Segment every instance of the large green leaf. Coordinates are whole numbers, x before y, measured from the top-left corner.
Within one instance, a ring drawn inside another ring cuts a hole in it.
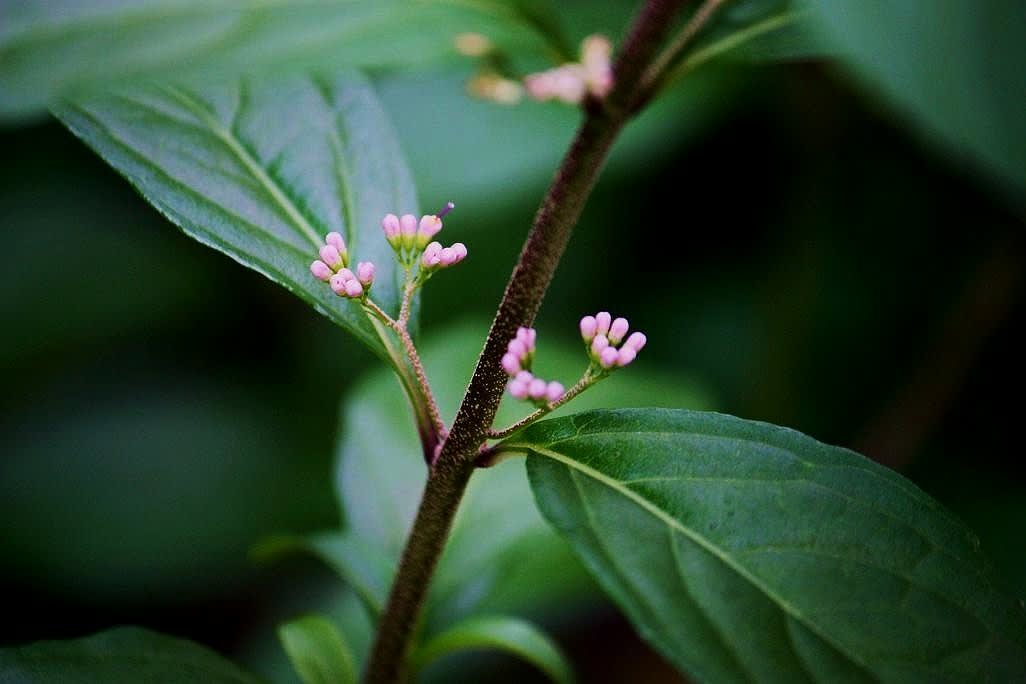
[[[379,270],[371,296],[386,310],[397,312],[401,274],[378,225],[386,212],[416,212],[415,190],[393,131],[369,83],[359,74],[348,73],[331,78],[301,77],[237,81],[229,85],[199,87],[149,86],[62,104],[55,111],[64,123],[124,176],[163,214],[189,235],[271,278],[308,302],[385,357],[383,341],[358,303],[338,297],[307,270],[327,231],[341,231],[354,258],[373,261]]]
[[[981,555],[975,535],[936,502],[900,476],[849,451],[824,445],[791,430],[717,414],[648,409],[590,412],[541,422],[509,439],[508,448],[528,451],[528,472],[540,508],[638,628],[672,663],[705,681],[973,681],[1020,681],[1026,678],[1026,609],[999,587]]]
[[[535,510],[521,460],[515,459],[481,472],[473,477],[431,589],[427,631],[431,632],[470,614],[511,612],[528,613],[549,608],[556,599],[571,600],[589,587],[563,542],[554,535]],[[338,459],[339,496],[346,515],[347,532],[379,546],[384,556],[397,560],[417,507],[426,474],[406,405],[389,381],[377,373],[352,393],[343,413]],[[454,328],[423,347],[423,359],[444,416],[454,415],[488,327],[484,324]],[[706,405],[708,400],[688,385],[646,372],[643,363],[628,373],[619,374],[573,402],[582,409],[613,402],[625,407],[651,402],[653,395],[670,405]],[[579,345],[564,345],[543,334],[538,351],[537,369],[547,377],[572,382],[588,363]],[[496,424],[503,425],[526,413],[522,403],[506,400],[500,409]]]
[[[280,640],[303,684],[355,684],[357,680],[355,659],[348,645],[339,631],[331,621],[319,615],[309,615],[291,621],[279,627],[278,632]]]
[[[887,97],[909,119],[952,150],[990,170],[1021,194],[1026,191],[1026,118],[1023,114],[1026,89],[1026,41],[1022,40],[1026,19],[1026,4],[1020,0],[939,0],[927,4],[916,0],[892,0],[888,2],[867,2],[863,0],[808,0],[818,24],[855,71]]]
[[[573,670],[557,646],[542,632],[530,623],[520,619],[503,616],[485,616],[468,619],[457,624],[431,639],[413,654],[411,667],[414,672],[419,672],[435,661],[457,652],[483,649],[503,651],[529,662],[543,672],[550,680],[559,684],[572,684],[574,680]]]
[[[198,644],[137,628],[126,627],[115,629],[77,640],[40,642],[17,648],[0,649],[0,682],[15,684],[50,684],[54,682],[73,682],[77,684],[109,684],[113,682],[160,682],[166,684],[204,682],[215,684],[256,684],[257,679],[221,656]]]
[[[560,41],[544,0],[339,0],[273,0],[261,3],[242,0],[147,0],[138,3],[121,0],[18,0],[0,5],[0,116],[25,114],[41,108],[62,95],[77,94],[135,78],[174,75],[175,79],[315,68],[412,66],[455,55],[452,39],[461,32],[476,31],[519,54],[559,49]]]

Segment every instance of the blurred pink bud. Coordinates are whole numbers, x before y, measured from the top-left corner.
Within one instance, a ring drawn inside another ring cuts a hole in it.
[[[357,278],[362,285],[369,288],[373,282],[375,275],[375,265],[371,262],[359,262],[357,266],[356,273]]]
[[[452,244],[451,248],[456,256],[456,261],[453,263],[458,263],[465,259],[468,254],[468,250],[464,244],[460,242]]]
[[[420,219],[418,231],[420,237],[426,241],[434,237],[443,227],[442,221],[437,215],[425,215]]]
[[[329,282],[331,288],[337,295],[345,295],[346,284],[349,280],[340,273],[332,275]]]
[[[529,395],[529,383],[516,380],[509,383],[508,389],[511,395],[515,398],[521,400],[527,399]]]
[[[445,247],[438,254],[440,266],[445,267],[455,264],[457,260],[456,256],[451,247]]]
[[[533,99],[540,101],[544,101],[550,99],[554,96],[553,79],[549,72],[542,72],[529,75],[524,79],[524,86],[529,96]]]
[[[610,326],[608,337],[611,344],[616,345],[622,341],[629,328],[629,324],[627,319],[621,317],[614,320]]]
[[[619,356],[617,349],[610,347],[606,347],[601,352],[599,356],[599,362],[602,367],[606,369],[612,368],[617,363]]]
[[[417,221],[416,217],[410,214],[405,214],[400,219],[400,226],[401,234],[405,237],[412,237],[416,234],[417,228]]]
[[[334,246],[341,253],[345,252],[346,248],[344,240],[341,233],[332,231],[325,236],[325,240],[326,244]]]
[[[602,335],[606,335],[610,329],[611,321],[611,315],[607,312],[603,311],[596,314],[597,329],[597,334]]]
[[[546,392],[546,398],[551,402],[557,401],[559,399],[565,394],[565,388],[561,383],[554,381],[547,383]]]
[[[637,353],[632,347],[624,346],[618,352],[616,364],[621,367],[629,365],[636,357]]]
[[[518,358],[522,358],[528,355],[529,352],[526,346],[522,340],[515,338],[509,342],[507,349],[508,353],[513,355]]]
[[[604,350],[609,347],[609,342],[606,336],[600,334],[595,337],[592,342],[591,347],[592,354],[596,357],[599,357]]]
[[[426,246],[422,258],[422,265],[427,268],[432,268],[439,265],[440,261],[440,252],[443,250],[441,244],[437,242],[432,242]]]
[[[400,225],[398,217],[394,214],[389,213],[382,219],[382,228],[389,243],[392,244],[400,237]]]
[[[529,352],[533,352],[535,348],[536,338],[537,334],[535,328],[519,327],[516,336],[518,340],[522,341],[527,348]]]
[[[586,343],[591,343],[595,336],[597,331],[597,323],[595,317],[591,316],[584,316],[580,322],[580,330],[582,338]]]
[[[535,378],[530,371],[523,370],[516,374],[515,379],[521,382],[528,383]]]
[[[536,378],[530,382],[528,386],[528,391],[531,398],[537,400],[546,398],[547,389],[547,385],[545,381],[539,378]]]
[[[333,273],[331,269],[323,262],[319,260],[316,260],[310,264],[310,270],[313,275],[320,280],[324,281],[328,281],[331,277]]]
[[[520,360],[515,354],[507,353],[501,358],[501,364],[504,371],[511,376],[515,376],[522,371]]]
[[[336,269],[343,266],[343,262],[342,257],[338,249],[333,245],[328,244],[321,247],[319,253],[322,261],[327,265],[333,269]]]
[[[342,278],[343,280],[347,281],[351,280],[355,280],[356,278],[352,271],[347,268],[341,268],[338,273]]]
[[[633,332],[624,344],[625,347],[632,348],[636,353],[641,351],[647,342],[647,338],[643,332]]]
[[[553,95],[561,101],[568,104],[577,104],[581,102],[587,90],[586,75],[584,69],[580,65],[571,63],[557,68],[552,74],[552,86]]]
[[[364,288],[358,280],[352,279],[354,280],[347,280],[345,284],[345,294],[349,297],[354,298],[362,296],[364,292]]]
[[[613,85],[613,74],[611,63],[612,45],[608,39],[600,35],[593,35],[583,39],[581,51],[581,60],[585,73],[585,80],[591,93],[600,98],[606,96]]]

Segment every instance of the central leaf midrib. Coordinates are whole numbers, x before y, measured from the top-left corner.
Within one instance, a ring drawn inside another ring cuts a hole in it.
[[[280,186],[269,176],[264,168],[251,155],[229,129],[224,126],[211,115],[204,106],[187,93],[173,86],[167,86],[162,89],[203,122],[215,136],[222,141],[229,150],[244,166],[277,204],[296,229],[309,239],[314,247],[318,247],[322,244],[319,234],[310,224]]]
[[[701,547],[762,592],[782,610],[803,624],[826,642],[830,644],[857,666],[867,672],[872,672],[868,665],[824,632],[813,622],[794,606],[771,590],[745,568],[737,563],[719,547],[694,530],[684,525],[654,504],[629,488],[623,486],[616,480],[593,468],[564,455],[534,444],[508,444],[512,448],[520,448],[554,460],[587,476],[619,493],[648,513]]]

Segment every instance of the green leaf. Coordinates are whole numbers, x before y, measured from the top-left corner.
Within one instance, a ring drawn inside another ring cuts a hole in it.
[[[513,459],[481,472],[473,478],[430,591],[427,621],[428,635],[469,615],[488,613],[538,613],[555,605],[594,596],[592,587],[564,543],[544,523],[533,504],[522,461]],[[347,533],[379,548],[381,555],[396,562],[418,504],[426,473],[407,407],[383,373],[377,373],[353,390],[343,411],[338,454],[339,499],[345,512]],[[453,416],[489,325],[484,322],[447,329],[445,336],[422,344],[422,357],[444,416]],[[627,405],[648,403],[654,395],[671,404],[708,405],[708,400],[681,379],[662,377],[640,365],[630,373],[616,376],[573,402],[585,408],[612,401]],[[539,351],[537,367],[541,374],[571,383],[588,363],[579,344],[563,345],[549,335]],[[526,413],[518,402],[506,401],[500,409],[498,423],[503,426]]]
[[[291,621],[280,626],[278,632],[280,640],[303,684],[355,684],[358,679],[353,655],[338,629],[326,618],[316,615],[310,615]]]
[[[73,682],[77,684],[108,684],[112,682],[159,682],[168,684],[206,682],[213,684],[256,684],[256,678],[216,653],[195,643],[133,627],[121,627],[76,640],[40,642],[21,647],[0,649],[0,681],[22,684],[49,684],[53,682]]]
[[[936,502],[900,476],[852,452],[822,444],[794,431],[717,414],[648,409],[592,412],[537,423],[509,441],[508,448],[528,450],[528,472],[539,507],[644,636],[677,666],[703,681],[966,681],[987,678],[997,681],[1021,681],[1026,675],[1026,609],[999,587],[981,553],[975,535]]]
[[[289,535],[276,535],[263,540],[251,550],[251,554],[257,561],[268,561],[282,555],[303,552],[314,555],[335,571],[358,595],[371,616],[376,619],[384,605],[395,569],[393,560],[383,555],[378,547],[349,533],[323,532],[307,536]]]
[[[549,45],[554,30],[538,0],[420,0],[349,0],[345,2],[312,2],[301,0],[278,0],[274,2],[165,0],[128,3],[118,0],[29,0],[5,4],[0,11],[0,116],[24,115],[37,111],[61,96],[76,95],[143,78],[205,79],[235,75],[346,67],[389,67],[416,66],[446,58],[459,59],[452,44],[456,34],[473,31],[487,35],[495,44],[518,53],[539,53]]]
[[[904,116],[949,149],[990,171],[1021,196],[1026,190],[1026,123],[1022,108],[1026,89],[1026,42],[1022,38],[1026,21],[1026,4],[1018,0],[939,0],[926,6],[916,0],[892,0],[888,2],[866,2],[862,0],[809,0],[818,26],[858,75],[889,99]]]
[[[455,625],[433,638],[415,652],[412,659],[412,670],[418,673],[434,661],[456,652],[479,649],[491,649],[504,651],[533,664],[551,680],[560,684],[570,684],[574,681],[573,670],[557,646],[545,634],[532,624],[521,619],[503,616],[488,616],[468,619]]]
[[[55,112],[70,129],[131,182],[146,199],[187,234],[281,284],[358,337],[384,358],[390,355],[377,331],[356,301],[338,297],[307,270],[327,232],[338,231],[345,235],[351,258],[375,262],[378,272],[371,295],[380,306],[394,313],[398,311],[401,273],[380,231],[379,221],[386,212],[417,212],[414,187],[388,119],[368,82],[355,72],[333,77],[293,77],[286,79],[240,80],[232,84],[197,88],[149,86],[98,98],[60,104]]]

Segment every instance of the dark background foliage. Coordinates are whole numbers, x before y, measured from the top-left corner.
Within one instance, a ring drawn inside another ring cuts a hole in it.
[[[827,442],[853,447],[905,474],[968,521],[1016,593],[1026,594],[1024,479],[1017,467],[1017,415],[1023,375],[1023,206],[958,156],[937,150],[841,69],[811,60],[775,66],[722,66],[697,74],[639,122],[619,146],[590,202],[543,308],[538,327],[544,337],[571,340],[579,315],[602,308],[624,313],[650,336],[641,364],[666,376],[697,382],[717,410],[791,426]],[[332,492],[332,456],[339,401],[377,359],[282,289],[182,235],[158,216],[116,174],[51,119],[0,129],[0,219],[4,247],[0,252],[0,520],[0,598],[5,606],[1,643],[76,636],[126,622],[186,635],[252,662],[266,660],[260,645],[291,605],[314,605],[333,590],[331,575],[311,561],[257,566],[246,557],[251,544],[268,533],[333,527],[339,516]],[[378,74],[378,87],[395,120],[426,208],[457,201],[447,232],[469,245],[471,257],[459,270],[433,280],[423,300],[422,335],[437,340],[451,323],[490,317],[537,204],[577,119],[572,110],[529,102],[511,110],[464,99],[464,66],[407,75]],[[617,672],[594,645],[615,643],[629,654],[645,653],[611,609],[598,607],[586,629],[572,628],[572,615],[556,622],[585,679]],[[670,671],[648,654],[654,674]]]

